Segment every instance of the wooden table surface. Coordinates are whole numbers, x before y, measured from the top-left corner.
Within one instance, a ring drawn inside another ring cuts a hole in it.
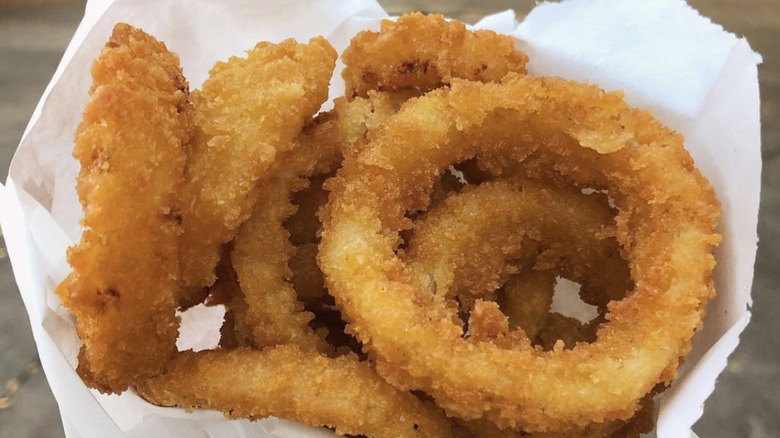
[[[690,4],[732,32],[747,38],[754,49],[763,55],[764,63],[759,67],[762,99],[763,170],[759,235],[760,239],[753,291],[753,318],[714,393],[707,402],[705,413],[694,429],[701,438],[739,437],[752,438],[780,437],[780,303],[777,290],[780,282],[780,133],[778,121],[780,98],[780,0],[689,0]],[[10,159],[33,109],[56,66],[82,14],[84,0],[0,0],[0,182],[5,180]],[[0,239],[0,438],[62,437],[63,433],[56,405],[44,378],[37,365],[36,354],[25,312],[13,279],[7,257]],[[443,13],[449,16],[472,22],[486,14],[513,7],[520,17],[533,7],[534,1],[487,0],[479,2],[459,0],[379,0],[392,14],[414,10]],[[4,390],[6,381],[12,383]]]

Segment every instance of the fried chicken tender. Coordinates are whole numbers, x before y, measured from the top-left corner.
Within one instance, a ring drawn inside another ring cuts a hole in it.
[[[346,85],[345,96],[365,96],[369,90],[417,89],[426,91],[448,84],[455,78],[484,82],[495,82],[501,80],[507,72],[524,73],[528,57],[522,52],[515,50],[515,42],[511,37],[486,30],[468,31],[463,23],[458,21],[446,21],[442,15],[424,15],[420,13],[402,15],[397,21],[383,20],[380,33],[367,31],[359,33],[342,55],[345,68],[342,74]]]
[[[85,213],[82,222],[84,230],[80,243],[68,251],[68,260],[74,270],[55,290],[75,318],[77,331],[83,343],[79,356],[78,373],[88,385],[105,393],[121,393],[134,381],[159,373],[176,351],[178,320],[175,314],[179,268],[177,258],[182,227],[179,195],[183,187],[187,145],[192,125],[187,83],[183,77],[178,57],[167,50],[165,45],[142,31],[121,23],[116,25],[108,42],[93,65],[91,96],[76,134],[74,154],[81,164],[76,188]]]
[[[205,299],[205,289],[215,281],[214,270],[219,258],[220,247],[234,237],[240,226],[250,215],[258,195],[257,184],[279,155],[293,146],[294,139],[327,98],[329,81],[335,65],[336,52],[324,38],[318,36],[305,45],[289,40],[276,44],[261,42],[243,58],[235,57],[215,65],[201,90],[192,94],[197,127],[187,168],[187,183],[182,196],[186,203],[183,213],[184,232],[180,254],[181,266],[181,306],[189,307]]]
[[[410,393],[398,390],[379,377],[368,362],[361,362],[353,355],[331,358],[305,351],[294,345],[285,345],[258,351],[245,348],[181,353],[172,364],[166,374],[147,380],[135,388],[145,398],[156,405],[181,407],[187,409],[203,408],[221,410],[229,419],[246,417],[257,419],[273,416],[294,420],[308,425],[334,427],[337,434],[364,435],[377,438],[434,437],[450,438],[460,435],[445,416],[432,404],[422,401]]]

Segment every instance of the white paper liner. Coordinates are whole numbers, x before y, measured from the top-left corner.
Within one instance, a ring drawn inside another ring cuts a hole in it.
[[[17,282],[28,312],[43,367],[60,408],[66,435],[70,438],[105,437],[252,437],[333,436],[330,432],[276,419],[255,422],[226,420],[217,412],[186,413],[179,409],[153,407],[130,392],[117,396],[105,396],[87,388],[74,371],[79,343],[70,317],[52,290],[68,272],[64,249],[79,239],[81,211],[73,184],[79,167],[72,157],[73,135],[86,101],[91,80],[88,69],[117,21],[127,22],[155,35],[181,56],[183,67],[193,89],[198,87],[215,61],[239,54],[261,40],[278,41],[291,37],[304,41],[315,35],[325,35],[340,52],[358,30],[377,29],[385,11],[373,0],[296,0],[284,2],[249,0],[90,0],[84,18],[35,111],[12,162],[7,186],[0,185],[0,218]],[[716,281],[718,296],[709,307],[704,330],[698,334],[681,376],[663,396],[657,430],[660,438],[690,437],[690,426],[701,416],[702,408],[749,318],[750,292],[757,239],[756,233],[761,167],[758,84],[756,66],[760,59],[745,42],[704,19],[680,0],[573,0],[541,4],[518,26],[512,11],[486,17],[475,26],[514,35],[520,47],[530,55],[529,73],[561,76],[595,83],[608,90],[623,89],[628,103],[652,110],[659,119],[686,136],[686,144],[703,173],[710,179],[724,205],[720,229],[724,239],[717,253]],[[330,96],[340,96],[344,86],[336,72]],[[183,340],[197,344],[214,340]]]

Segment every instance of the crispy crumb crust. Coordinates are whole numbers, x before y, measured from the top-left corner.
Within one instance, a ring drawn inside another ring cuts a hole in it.
[[[112,35],[93,66],[91,95],[76,135],[74,154],[81,164],[77,190],[85,213],[82,223],[84,230],[80,243],[69,250],[68,259],[74,270],[58,288],[57,292],[76,319],[76,327],[83,344],[79,356],[78,372],[88,385],[108,393],[121,393],[131,382],[160,372],[174,352],[178,325],[175,309],[178,269],[177,257],[182,217],[179,196],[183,187],[187,145],[192,124],[192,113],[187,101],[188,85],[182,75],[178,57],[167,50],[164,44],[141,31],[120,23],[115,27]]]

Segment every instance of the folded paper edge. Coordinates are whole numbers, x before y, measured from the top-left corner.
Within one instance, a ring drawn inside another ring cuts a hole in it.
[[[19,203],[17,190],[11,177],[9,174],[6,186],[0,185],[0,192],[2,195],[0,198],[4,206],[9,206],[9,208],[4,208],[2,212],[0,212],[0,223],[6,236],[14,235],[12,239],[6,237],[6,241],[13,240],[18,242],[17,239],[24,240],[14,231],[19,231],[19,223],[11,217],[15,213],[23,216],[24,212],[22,211]],[[41,111],[48,97],[52,87],[59,79],[59,75],[70,62],[75,52],[78,48],[78,44],[74,44],[74,42],[79,35],[85,25],[84,19],[79,26],[60,63],[50,83],[48,84],[46,89],[38,104],[32,117],[25,130],[22,140],[23,141],[40,116]],[[105,4],[105,6],[97,15],[93,15],[94,20],[87,26],[84,29],[82,37],[86,35],[92,27],[99,19],[105,11],[115,1],[111,0],[107,2],[101,2]],[[21,283],[19,279],[25,277],[17,274],[18,271],[24,271],[24,274],[31,275],[28,269],[21,267],[17,269],[12,261],[14,273],[18,283],[20,283],[20,290],[23,287]],[[25,252],[26,256],[21,256],[12,255],[13,250],[15,255],[17,250],[10,248],[14,245],[8,245],[9,249],[9,260],[19,259],[20,256],[23,260],[29,260],[30,255]],[[39,321],[38,327],[33,329],[34,335],[35,333],[36,342],[39,346],[38,350],[41,351],[39,340],[40,333],[36,333],[42,329],[40,322]],[[743,319],[747,318],[744,324],[746,325],[750,318],[750,314],[748,311],[742,320],[740,319],[739,323],[732,327],[728,332],[729,333],[739,325],[742,325]],[[731,350],[732,351],[735,349],[739,342],[739,338],[737,335],[735,343]],[[716,375],[712,377],[713,388],[714,387],[715,379],[720,372],[719,370]],[[91,3],[102,3],[91,0],[87,6],[88,12]],[[711,349],[715,349],[723,339],[721,339]],[[22,228],[23,234],[27,236],[27,232],[26,228]],[[43,333],[44,336],[49,337],[48,342],[52,341],[47,333]],[[17,212],[11,211],[15,209],[10,207],[14,207],[20,209]],[[705,399],[711,394],[711,389],[704,398]],[[9,199],[14,199],[15,203],[9,203]],[[722,370],[727,365],[724,363],[720,370]],[[54,392],[54,385],[50,384]],[[6,230],[14,230],[8,233]],[[26,285],[24,287],[34,287],[32,286]],[[44,363],[44,371],[47,367]],[[660,419],[659,421],[659,433],[660,431]],[[21,224],[25,223],[22,218]],[[738,331],[741,332],[744,326]],[[120,436],[124,436],[120,431]],[[74,50],[70,50],[72,46]],[[28,251],[26,247],[24,251]],[[703,356],[702,361],[705,360]],[[726,335],[723,336],[725,339]]]

